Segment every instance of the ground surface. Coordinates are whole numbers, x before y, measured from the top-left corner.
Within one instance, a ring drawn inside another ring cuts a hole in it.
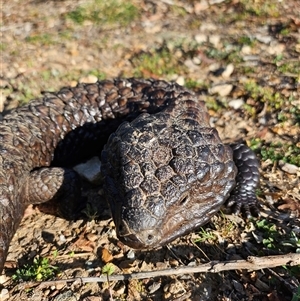
[[[1,39],[1,88],[0,111],[6,111],[39,96],[42,90],[54,91],[65,85],[74,85],[78,82],[94,82],[96,78],[127,77],[150,77],[176,81],[200,93],[202,99],[206,101],[211,115],[211,121],[225,140],[242,139],[255,149],[261,161],[261,185],[258,196],[262,206],[262,218],[246,222],[239,217],[221,214],[215,217],[209,225],[158,250],[148,251],[133,251],[119,243],[107,207],[95,218],[93,205],[84,212],[88,219],[71,222],[40,212],[38,208],[29,207],[12,242],[4,274],[0,278],[0,300],[109,300],[108,283],[62,284],[43,287],[38,285],[33,286],[15,279],[26,273],[34,278],[45,277],[53,272],[56,279],[83,276],[99,276],[104,265],[111,261],[115,273],[127,273],[198,264],[214,260],[246,259],[248,255],[262,256],[300,251],[300,198],[299,189],[300,143],[300,86],[300,4],[298,0],[286,0],[178,1],[174,0],[154,1],[93,0],[77,1],[14,0],[2,2]],[[227,272],[194,274],[115,282],[110,283],[113,300],[290,300],[297,300],[296,294],[299,290],[300,267],[281,267],[249,272],[241,270]],[[102,198],[97,189],[93,192],[97,200]]]

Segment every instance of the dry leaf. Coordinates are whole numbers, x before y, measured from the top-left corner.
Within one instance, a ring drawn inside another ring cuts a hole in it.
[[[104,263],[107,263],[112,261],[114,257],[112,255],[107,249],[103,248],[101,251],[101,258]]]

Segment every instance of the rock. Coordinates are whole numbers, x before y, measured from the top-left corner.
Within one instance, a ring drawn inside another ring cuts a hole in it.
[[[98,78],[94,75],[88,75],[88,76],[80,78],[79,81],[81,83],[93,83],[97,82]]]
[[[185,83],[185,78],[182,76],[178,76],[176,80],[176,83],[183,86]]]
[[[8,300],[10,296],[9,297],[9,293],[8,289],[3,288],[0,293],[0,300],[3,301]]]
[[[238,99],[234,99],[228,102],[228,105],[232,108],[236,110],[242,107],[245,103],[243,99],[239,98]]]
[[[248,45],[244,45],[241,50],[241,53],[246,54],[251,54],[252,50],[250,46]]]
[[[234,70],[234,65],[232,64],[228,64],[230,65],[227,65],[225,69],[222,73],[222,77],[227,78],[229,78],[233,72]]]
[[[161,282],[153,282],[153,284],[151,284],[148,288],[149,293],[151,294],[157,291],[161,286]]]
[[[196,71],[199,67],[192,61],[194,60],[188,59],[186,60],[185,60],[184,64],[189,70],[190,71]]]
[[[195,35],[195,41],[200,44],[203,43],[207,42],[208,40],[208,39],[207,35],[203,34],[199,34]]]
[[[130,259],[134,259],[135,258],[135,254],[134,250],[131,249],[131,251],[130,249],[126,255],[127,258]]]
[[[280,159],[279,164],[280,168],[284,171],[290,174],[297,174],[297,172],[300,172],[300,168],[299,168],[295,165],[288,163],[285,162],[281,160]]]
[[[219,46],[220,42],[221,39],[219,35],[210,35],[208,39],[211,44],[215,47],[217,48]]]
[[[260,42],[265,44],[269,44],[272,40],[272,37],[268,35],[266,36],[260,34],[256,34],[258,35],[255,35],[255,38]]]
[[[209,89],[209,93],[213,95],[214,94],[219,94],[221,96],[225,96],[229,95],[233,88],[233,85],[229,84],[219,84],[221,85],[216,85]]]
[[[59,240],[61,243],[65,243],[67,241],[64,235],[62,234],[60,235],[59,236]]]
[[[98,157],[93,157],[93,158],[86,162],[81,164],[76,165],[73,169],[82,177],[86,179],[88,181],[92,183],[97,183],[99,180],[101,176],[101,163]]]
[[[0,275],[0,284],[1,286],[6,282],[9,280],[8,276],[7,276],[3,274],[4,275]]]
[[[204,0],[195,2],[194,6],[194,10],[196,14],[199,14],[200,12],[209,8],[209,5],[207,1]]]
[[[246,61],[259,61],[259,56],[255,55],[245,55],[244,57],[243,55],[243,60]]]
[[[277,55],[281,54],[285,51],[286,47],[284,44],[275,42],[273,43],[271,43],[269,47],[267,49],[268,53],[272,55]]]
[[[214,62],[216,63],[213,63],[208,66],[208,70],[214,73],[218,71],[221,67],[219,62]]]
[[[0,97],[0,111],[1,113],[4,109],[4,106],[5,98],[3,94],[1,92]]]
[[[193,57],[192,62],[197,65],[200,65],[201,63],[201,58],[199,57]]]
[[[217,25],[215,23],[205,22],[202,25],[201,23],[200,30],[200,31],[205,32],[209,31],[214,32],[216,32],[218,29]]]

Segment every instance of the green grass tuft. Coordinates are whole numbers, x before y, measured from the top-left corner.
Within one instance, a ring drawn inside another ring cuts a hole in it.
[[[269,159],[274,162],[281,160],[288,163],[293,164],[300,167],[300,147],[297,146],[293,144],[273,143],[266,144],[263,140],[257,138],[250,141],[250,147],[255,151],[259,151],[263,161],[265,161]]]
[[[36,257],[33,261],[32,265],[27,264],[22,268],[17,270],[15,274],[12,277],[13,280],[19,280],[26,281],[33,280],[40,281],[49,279],[55,276],[58,272],[58,267],[53,266],[49,264],[49,260],[48,258],[44,258]]]
[[[94,0],[77,7],[75,10],[74,10],[66,14],[67,18],[71,19],[74,23],[82,25],[85,21],[89,21],[96,24],[107,24],[112,25],[117,24],[121,26],[125,26],[129,24],[138,17],[139,13],[138,8],[128,1],[120,0],[105,1],[99,0]]]

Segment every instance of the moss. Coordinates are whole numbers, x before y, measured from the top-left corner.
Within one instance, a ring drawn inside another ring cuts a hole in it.
[[[39,44],[44,45],[49,45],[54,44],[54,41],[53,36],[47,33],[42,33],[44,34],[36,34],[26,37],[25,40],[26,42],[31,43]]]
[[[2,42],[0,42],[0,51],[3,51],[7,49],[7,44]]]
[[[184,85],[189,89],[196,91],[202,89],[207,89],[207,85],[201,82],[195,81],[197,80],[190,79],[186,79],[185,83]]]
[[[226,107],[226,103],[219,101],[216,97],[210,96],[208,98],[207,96],[205,103],[206,107],[210,110],[212,110],[216,112],[219,111],[225,107]]]
[[[134,56],[131,60],[132,64],[134,68],[134,76],[141,77],[165,76],[182,73],[186,68],[177,57],[173,55],[173,54],[166,46],[161,49],[155,49],[149,52],[143,52]]]
[[[240,48],[242,47],[238,46],[230,45],[231,46],[227,48],[229,49],[224,49],[218,50],[220,49],[211,48],[206,50],[206,55],[210,58],[217,60],[223,60],[227,62],[228,63],[232,63],[237,64],[242,62],[243,61],[242,57],[240,53]]]
[[[281,9],[282,5],[278,2],[276,3],[272,0],[240,0],[234,5],[232,5],[232,12],[229,14],[224,14],[219,16],[219,22],[223,24],[228,24],[228,22],[232,23],[236,23],[236,26],[239,26],[239,21],[245,21],[249,22],[249,20],[254,21],[261,24],[266,24],[266,18],[274,18],[278,17],[281,13]]]
[[[242,36],[240,37],[239,37],[237,41],[239,43],[237,44],[243,45],[247,45],[253,47],[255,44],[255,40],[248,36]]]
[[[240,1],[244,8],[244,12],[245,16],[249,17],[249,15],[251,15],[259,17],[278,17],[280,13],[280,6],[272,0],[242,0]]]
[[[128,1],[120,0],[105,1],[99,0],[94,0],[77,7],[75,10],[74,10],[66,14],[67,18],[71,19],[74,23],[82,25],[86,21],[90,21],[96,24],[111,24],[109,25],[117,24],[122,26],[126,26],[131,22],[138,17],[139,13],[138,8]]]
[[[279,92],[275,92],[273,88],[266,86],[268,87],[261,86],[254,81],[256,80],[248,80],[244,85],[245,90],[248,92],[248,96],[253,99],[261,101],[268,104],[267,105],[271,108],[280,109],[286,101],[284,96],[282,96]]]
[[[281,160],[288,163],[293,164],[300,167],[300,147],[294,144],[282,143],[276,142],[278,143],[267,143],[263,140],[257,138],[250,141],[250,147],[261,155],[263,161],[265,161],[269,159],[274,162]]]
[[[87,75],[92,75],[96,76],[99,80],[103,80],[107,78],[107,75],[103,72],[102,72],[97,69],[91,69],[93,70],[89,70],[87,73]]]
[[[289,73],[296,74],[300,74],[300,61],[291,61],[289,62],[285,62],[281,64],[279,64],[278,68],[277,66],[277,70],[282,73]]]

